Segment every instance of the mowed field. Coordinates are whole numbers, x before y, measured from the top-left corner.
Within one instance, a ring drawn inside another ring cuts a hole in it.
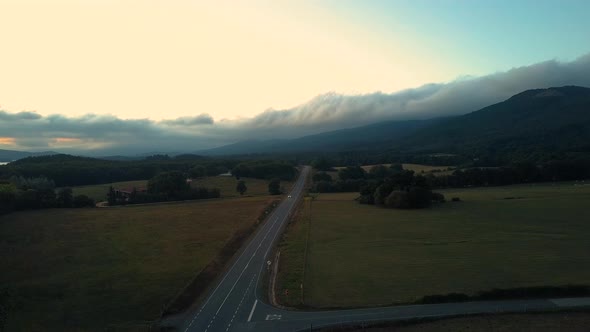
[[[11,306],[5,331],[144,331],[149,322],[158,318],[162,309],[180,291],[209,263],[236,232],[252,226],[270,201],[269,197],[246,198],[107,208],[81,209],[59,209],[14,213],[0,217],[0,289],[8,290],[11,295],[8,301]]]
[[[107,194],[110,186],[119,189],[146,188],[148,180],[139,180],[137,181],[130,181],[96,185],[73,187],[73,195],[86,195],[98,202],[107,200]],[[217,176],[213,177],[207,177],[194,180],[190,185],[194,186],[212,188],[216,188],[220,189],[222,197],[236,197],[241,196],[236,190],[238,180],[234,177]],[[256,196],[269,195],[268,188],[268,180],[249,178],[243,178],[247,186],[247,190],[244,196]],[[289,190],[294,182],[289,181],[280,181],[285,193]]]
[[[587,332],[590,325],[590,312],[559,312],[520,314],[501,314],[453,318],[437,320],[430,322],[397,324],[393,323],[386,327],[359,328],[341,329],[331,329],[327,328],[319,331],[324,332],[443,332],[511,332],[515,331],[538,332],[556,332],[560,331],[577,332]]]
[[[470,294],[495,288],[503,288],[590,283],[590,208],[590,185],[575,185],[571,183],[560,183],[441,191],[448,199],[459,196],[463,202],[449,202],[421,210],[393,210],[358,204],[354,200],[356,193],[320,194],[310,207],[305,207],[298,220],[299,226],[292,225],[282,244],[281,265],[282,287],[291,287],[289,299],[282,296],[281,300],[291,305],[300,304],[301,292],[295,287],[304,280],[304,304],[319,307],[348,307],[381,305],[412,302],[428,295],[456,292]],[[309,228],[309,243],[307,259],[303,264],[304,250]],[[305,278],[301,272],[305,265]]]

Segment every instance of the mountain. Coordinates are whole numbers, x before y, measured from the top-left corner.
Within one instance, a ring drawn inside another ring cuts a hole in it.
[[[465,115],[449,118],[434,125],[416,132],[395,144],[406,147],[412,151],[442,151],[463,153],[469,151],[499,153],[505,153],[519,151],[523,152],[536,150],[549,151],[587,151],[590,143],[590,88],[566,86],[553,88],[529,90],[518,94],[504,101]]]
[[[39,152],[27,152],[23,151],[5,150],[0,149],[0,161],[3,162],[8,162],[28,157],[35,156],[41,156],[58,154],[59,153],[51,151]]]
[[[342,150],[364,150],[371,149],[373,144],[407,136],[419,129],[429,126],[442,120],[443,119],[433,119],[431,120],[390,121],[352,128],[338,130],[306,136],[294,139],[272,140],[247,140],[216,148],[198,152],[199,154],[208,155],[220,155],[266,153],[322,152],[326,152]]]
[[[216,155],[268,153],[363,151],[377,153],[385,151],[400,151],[406,153],[450,153],[473,157],[481,155],[504,155],[561,152],[590,152],[590,88],[574,86],[565,86],[545,89],[528,90],[513,96],[506,100],[465,115],[427,120],[382,122],[365,126],[322,133],[289,140],[245,141],[209,150],[198,152],[205,155]]]

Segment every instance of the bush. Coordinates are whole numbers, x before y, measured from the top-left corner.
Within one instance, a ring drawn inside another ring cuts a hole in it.
[[[73,207],[77,208],[88,207],[93,207],[96,205],[95,204],[94,200],[89,197],[85,195],[76,195],[73,199]]]
[[[322,181],[331,182],[332,182],[332,177],[328,174],[325,172],[319,172],[313,175],[313,181],[314,183]]]
[[[410,208],[409,196],[407,192],[403,191],[394,191],[390,193],[390,195],[386,197],[384,202],[386,207],[393,208],[402,209],[406,209]]]
[[[435,192],[432,192],[431,195],[431,200],[437,202],[445,202],[445,198],[443,194]]]
[[[390,208],[407,209],[416,209],[428,207],[431,203],[431,199],[432,193],[427,189],[419,187],[414,187],[407,191],[392,191],[390,195],[385,199],[385,206]]]
[[[453,197],[452,200],[452,202],[459,202],[462,200],[458,197]]]
[[[277,195],[281,194],[280,181],[280,179],[276,178],[271,180],[268,186],[269,193],[272,195]]]

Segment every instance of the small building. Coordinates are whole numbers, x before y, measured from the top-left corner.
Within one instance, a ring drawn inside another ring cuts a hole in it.
[[[147,188],[143,187],[135,187],[133,188],[129,188],[115,189],[115,196],[119,199],[121,199],[128,202],[134,191],[137,193],[143,193],[147,192]]]

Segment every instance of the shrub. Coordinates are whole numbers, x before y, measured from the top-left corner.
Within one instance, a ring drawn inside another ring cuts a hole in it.
[[[444,202],[445,200],[445,198],[443,194],[435,192],[432,192],[431,195],[431,200],[437,202]]]
[[[93,207],[96,205],[95,204],[94,200],[89,197],[85,195],[76,195],[73,199],[73,207],[77,208],[88,207]]]

